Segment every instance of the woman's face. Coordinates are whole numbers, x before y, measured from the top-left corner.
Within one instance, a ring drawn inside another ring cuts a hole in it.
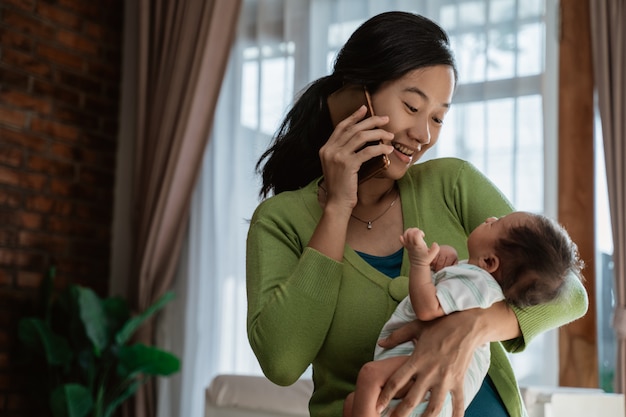
[[[431,147],[437,142],[444,119],[449,109],[454,89],[454,73],[452,67],[445,65],[439,65],[411,71],[399,79],[382,84],[372,97],[372,105],[377,115],[389,115],[389,123],[382,128],[395,134],[395,138],[391,142],[395,149],[389,156],[391,163],[384,176],[396,178],[402,177],[410,165],[414,163]]]

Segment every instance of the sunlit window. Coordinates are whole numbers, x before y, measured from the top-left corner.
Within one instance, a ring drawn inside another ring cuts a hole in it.
[[[597,311],[599,376],[600,388],[608,392],[614,392],[614,383],[616,364],[616,348],[617,344],[614,331],[611,327],[613,311],[616,305],[616,300],[614,292],[614,267],[612,258],[613,250],[613,244],[606,177],[606,173],[600,119],[596,116],[595,149],[595,210],[596,216],[595,223],[596,237],[596,299]]]

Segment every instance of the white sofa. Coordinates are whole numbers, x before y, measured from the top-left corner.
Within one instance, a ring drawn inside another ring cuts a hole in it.
[[[313,387],[312,380],[300,380],[293,385],[286,387],[277,386],[262,376],[220,375],[213,380],[206,392],[205,417],[308,417],[308,403]],[[625,402],[623,394],[609,394],[597,389],[592,389],[557,387],[522,387],[521,392],[530,417],[625,417]]]
[[[308,402],[313,390],[313,384],[311,380],[300,380],[288,387],[279,386],[260,376],[226,375],[220,375],[215,377],[206,391],[205,417],[308,417]]]

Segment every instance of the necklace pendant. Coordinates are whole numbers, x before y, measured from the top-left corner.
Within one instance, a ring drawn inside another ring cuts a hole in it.
[[[372,229],[372,223],[373,222],[369,221],[367,223],[367,229],[370,230]]]

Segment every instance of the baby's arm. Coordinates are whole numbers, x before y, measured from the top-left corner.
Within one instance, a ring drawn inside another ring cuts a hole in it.
[[[431,269],[430,265],[438,254],[440,249],[438,243],[433,243],[429,249],[424,239],[424,232],[417,228],[408,228],[400,238],[401,242],[408,251],[410,263],[409,284],[409,294],[413,308],[418,319],[426,321],[445,315],[436,296],[436,289],[431,276]]]
[[[447,245],[440,245],[439,253],[435,257],[431,263],[431,269],[435,272],[439,271],[445,267],[455,265],[458,263],[458,254],[455,248],[451,246]]]

